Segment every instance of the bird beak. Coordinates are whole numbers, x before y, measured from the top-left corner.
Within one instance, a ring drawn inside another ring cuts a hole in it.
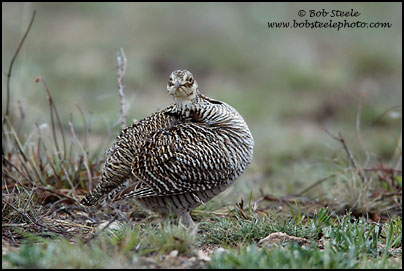
[[[180,82],[179,81],[175,81],[174,84],[174,88],[178,89],[180,86]]]

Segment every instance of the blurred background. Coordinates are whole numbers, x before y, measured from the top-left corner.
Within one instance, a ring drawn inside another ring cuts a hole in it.
[[[89,151],[105,151],[119,131],[120,104],[117,85],[116,53],[121,47],[125,51],[128,63],[126,75],[124,79],[128,122],[140,119],[172,103],[165,89],[170,72],[176,69],[188,69],[193,73],[200,86],[200,91],[210,97],[224,101],[235,107],[247,121],[255,140],[254,161],[247,173],[243,175],[229,193],[240,195],[263,192],[278,194],[297,193],[332,172],[335,158],[345,155],[341,145],[324,132],[324,128],[335,134],[341,132],[358,159],[365,159],[364,148],[383,163],[390,163],[401,141],[402,85],[402,3],[124,3],[2,3],[2,115],[5,111],[6,81],[5,73],[35,9],[37,13],[31,30],[14,66],[11,82],[10,116],[20,124],[19,133],[28,139],[36,124],[49,123],[49,109],[47,95],[42,84],[35,84],[35,77],[40,76],[45,79],[53,96],[66,133],[70,133],[68,122],[72,120],[78,137],[82,138],[86,128],[78,108],[82,109],[91,127]],[[316,20],[327,22],[330,18],[298,17],[298,10],[322,9],[355,10],[362,14],[357,18],[331,18],[335,21],[389,22],[392,28],[306,29],[268,28],[268,22]],[[357,131],[357,116],[361,98],[360,129],[363,146],[361,146]],[[99,144],[106,135],[110,135],[104,143]]]

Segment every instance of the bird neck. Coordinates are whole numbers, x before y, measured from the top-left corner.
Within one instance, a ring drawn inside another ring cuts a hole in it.
[[[175,97],[174,100],[177,106],[177,109],[181,112],[191,111],[199,101],[200,99],[200,94],[198,90],[196,90],[192,95],[185,97]]]

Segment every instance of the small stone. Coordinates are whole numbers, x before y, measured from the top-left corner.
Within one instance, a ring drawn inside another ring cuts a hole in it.
[[[270,234],[266,237],[260,240],[258,244],[261,246],[270,247],[274,245],[282,245],[286,243],[294,242],[299,244],[300,246],[304,246],[309,244],[309,240],[307,239],[294,236],[291,236],[281,232],[276,232]]]
[[[168,256],[173,258],[178,256],[178,252],[179,254],[178,250],[174,250],[170,252]]]
[[[210,260],[211,260],[209,256],[205,254],[202,250],[198,250],[197,253],[197,255],[198,259],[203,261],[210,262]]]

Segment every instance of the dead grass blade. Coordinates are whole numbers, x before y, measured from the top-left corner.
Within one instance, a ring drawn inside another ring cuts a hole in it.
[[[31,28],[35,18],[36,12],[34,9],[32,17],[26,31],[25,32],[18,46],[16,51],[11,60],[8,71],[6,74],[7,79],[6,80],[6,95],[7,93],[6,100],[6,106],[5,115],[2,122],[2,125],[4,125],[5,119],[9,114],[10,94],[10,81],[12,73],[13,66],[16,59],[25,40]]]

